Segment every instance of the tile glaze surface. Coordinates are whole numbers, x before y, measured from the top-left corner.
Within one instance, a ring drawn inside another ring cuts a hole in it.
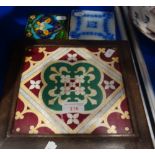
[[[33,46],[28,49],[23,68],[15,115],[12,133],[17,134],[78,134],[121,134],[127,135],[133,133],[128,107],[128,103],[124,88],[121,71],[119,63],[119,57],[117,48],[113,47],[109,48],[98,47],[92,48],[70,47],[46,46]]]
[[[36,14],[29,16],[28,22],[26,28],[26,35],[28,38],[37,39],[47,39],[54,40],[63,39],[67,39],[68,37],[67,26],[67,18],[66,16],[56,15],[47,15],[41,14],[35,15]]]
[[[69,37],[70,39],[87,40],[115,40],[116,38],[115,29],[115,25],[114,14],[111,12],[92,11],[82,10],[73,10],[71,14],[70,31]]]

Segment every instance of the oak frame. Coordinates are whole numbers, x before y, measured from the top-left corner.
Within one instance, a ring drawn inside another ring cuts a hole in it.
[[[129,45],[127,41],[65,41],[54,41],[44,40],[46,41],[26,42],[20,46],[14,48],[14,54],[12,57],[12,61],[11,65],[10,70],[6,79],[4,94],[0,104],[0,148],[44,148],[48,141],[51,140],[55,141],[59,148],[153,148],[148,126],[140,94],[138,83],[134,69]],[[50,46],[71,47],[106,47],[115,47],[119,49],[120,63],[121,68],[127,97],[129,105],[129,109],[134,132],[134,134],[124,135],[88,135],[84,134],[80,135],[51,135],[53,136],[45,135],[12,135],[10,131],[11,131],[12,123],[14,115],[16,103],[19,87],[21,75],[21,69],[24,58],[24,54],[20,52],[28,45],[31,46],[33,45],[40,46],[48,45]]]

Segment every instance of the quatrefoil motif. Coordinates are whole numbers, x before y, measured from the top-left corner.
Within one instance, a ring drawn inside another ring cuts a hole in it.
[[[62,61],[50,64],[49,64],[45,70],[42,74],[42,80],[44,84],[42,91],[42,99],[45,105],[49,108],[53,110],[58,112],[62,111],[62,105],[65,103],[79,103],[84,105],[84,110],[87,112],[91,112],[89,111],[93,110],[99,106],[105,98],[105,94],[104,90],[102,86],[103,75],[98,68],[93,65],[89,63],[83,62],[77,62],[73,64],[68,62],[60,62]]]

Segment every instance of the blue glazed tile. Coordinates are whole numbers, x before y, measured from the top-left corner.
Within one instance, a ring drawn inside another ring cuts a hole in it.
[[[69,35],[69,39],[86,40],[114,40],[116,39],[115,26],[114,14],[111,12],[92,11],[80,10],[73,10],[71,14],[70,31]]]

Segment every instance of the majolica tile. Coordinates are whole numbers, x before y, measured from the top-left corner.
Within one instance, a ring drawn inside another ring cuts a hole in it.
[[[105,48],[100,46],[91,48],[77,47],[71,47],[49,46],[41,45],[43,46],[33,46],[28,50],[23,68],[22,75],[18,97],[12,133],[17,134],[92,134],[132,134],[133,132],[128,107],[128,103],[123,83],[121,70],[120,70],[118,50],[114,47]]]
[[[37,39],[49,39],[53,40],[58,39],[64,39],[68,38],[67,26],[67,16],[55,15],[49,15],[39,14],[37,15],[31,15],[28,20],[28,22],[26,28],[26,35],[28,38]]]
[[[115,40],[116,38],[115,29],[115,25],[114,14],[111,12],[92,11],[77,10],[73,10],[71,14],[70,31],[69,38],[72,39],[91,40]]]

